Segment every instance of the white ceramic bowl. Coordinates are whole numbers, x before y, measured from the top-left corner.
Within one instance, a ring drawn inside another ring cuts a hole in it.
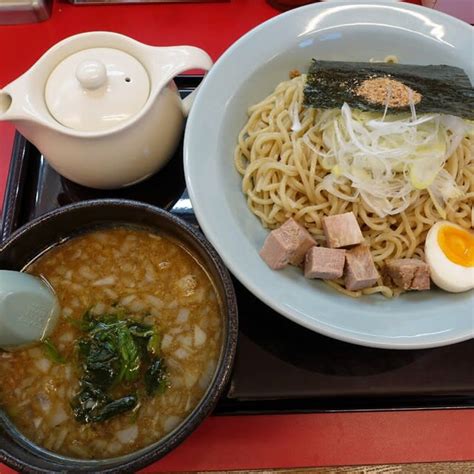
[[[291,69],[305,70],[313,57],[336,60],[366,61],[372,57],[381,59],[390,54],[396,54],[402,63],[427,64],[446,64],[460,66],[474,79],[474,64],[472,57],[474,34],[470,25],[438,12],[411,4],[353,4],[331,2],[314,4],[287,12],[264,23],[241,38],[219,59],[207,77],[197,97],[187,125],[184,148],[185,170],[188,189],[196,215],[204,232],[235,276],[261,300],[290,319],[317,332],[352,343],[385,348],[412,349],[445,345],[474,337],[474,293],[450,294],[442,291],[412,292],[390,300],[377,295],[354,299],[341,295],[321,282],[306,280],[299,269],[289,268],[279,272],[270,270],[257,254],[268,232],[248,209],[241,188],[241,178],[233,165],[233,152],[239,132],[246,120],[246,109],[269,94],[279,82],[286,79]]]

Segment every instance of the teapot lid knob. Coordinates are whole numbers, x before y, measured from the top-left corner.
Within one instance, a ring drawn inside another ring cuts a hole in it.
[[[141,62],[135,57],[124,51],[113,48],[90,48],[78,51],[65,58],[52,70],[46,83],[44,96],[47,107],[52,117],[58,122],[71,129],[90,132],[97,132],[112,129],[140,113],[145,106],[149,98],[152,85],[147,71]]]
[[[105,65],[101,61],[97,60],[83,60],[77,67],[75,73],[78,80],[83,87],[90,90],[96,89],[102,86],[106,83],[107,79],[107,71]]]

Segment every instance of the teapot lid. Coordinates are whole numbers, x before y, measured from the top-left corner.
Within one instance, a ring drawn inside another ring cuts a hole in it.
[[[144,66],[134,57],[123,51],[111,48],[91,48],[72,54],[59,63],[51,73],[46,83],[45,94],[46,104],[53,118],[68,128],[83,131],[99,131],[114,128],[140,111],[147,101],[150,91],[150,81]]]

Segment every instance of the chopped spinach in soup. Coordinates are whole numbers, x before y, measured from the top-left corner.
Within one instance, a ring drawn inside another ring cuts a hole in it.
[[[72,239],[52,249],[28,266],[26,270],[32,274],[43,275],[53,286],[60,301],[62,313],[59,323],[49,338],[41,343],[15,352],[0,352],[0,404],[21,432],[38,445],[67,456],[89,459],[119,456],[146,446],[158,440],[180,423],[192,410],[202,397],[214,373],[221,346],[221,319],[219,302],[211,282],[205,271],[189,252],[168,238],[141,230],[125,228],[116,228],[97,231]]]

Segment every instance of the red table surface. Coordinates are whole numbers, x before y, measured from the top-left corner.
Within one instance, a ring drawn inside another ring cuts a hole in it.
[[[213,470],[304,467],[317,466],[474,460],[474,410],[432,410],[421,411],[346,413],[254,416],[210,417],[180,446],[162,460],[142,471],[147,473],[163,471]],[[56,1],[51,19],[43,23],[17,26],[0,26],[1,65],[0,70],[0,88],[28,69],[52,44],[70,35],[90,30],[108,30],[123,33],[143,42],[156,45],[190,44],[206,49],[215,61],[228,46],[253,27],[279,13],[263,0],[236,0],[220,3],[99,6],[73,6],[63,1]],[[4,190],[9,164],[14,128],[8,124],[0,123],[0,191]],[[0,473],[14,472],[4,466],[0,465]]]

